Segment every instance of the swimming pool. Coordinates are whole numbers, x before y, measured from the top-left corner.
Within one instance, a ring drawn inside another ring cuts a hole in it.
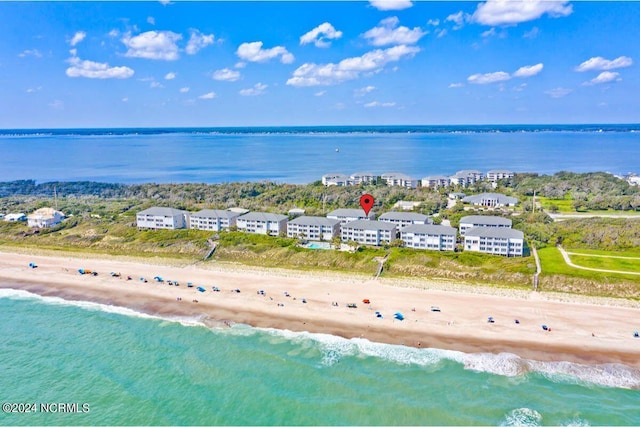
[[[331,247],[329,243],[325,242],[318,242],[316,243],[311,243],[305,246],[306,248],[311,249],[317,249],[324,250],[331,249]]]

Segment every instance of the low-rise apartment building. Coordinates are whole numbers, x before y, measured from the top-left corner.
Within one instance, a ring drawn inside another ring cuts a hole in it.
[[[464,250],[468,251],[507,256],[523,256],[524,240],[524,236],[522,232],[518,230],[507,228],[495,228],[477,227],[467,231],[464,237]]]
[[[502,170],[491,170],[487,172],[486,177],[487,180],[494,183],[500,180],[509,179],[513,178],[516,175],[513,171],[501,169]]]
[[[354,241],[358,243],[366,245],[379,246],[392,241],[396,239],[397,234],[397,230],[394,224],[384,222],[368,220],[356,220],[342,226],[341,239],[343,242]]]
[[[466,216],[460,219],[459,227],[460,233],[463,237],[471,229],[476,227],[485,228],[506,228],[510,229],[512,225],[512,220],[503,217],[495,216],[490,216],[473,215],[469,216]]]
[[[137,227],[141,229],[186,229],[189,222],[189,212],[177,209],[165,207],[151,207],[136,214]]]
[[[381,175],[381,179],[385,181],[388,186],[397,186],[407,188],[418,188],[418,180],[401,173],[393,173],[386,173]]]
[[[307,239],[312,240],[324,240],[328,241],[335,237],[340,235],[340,220],[314,216],[301,216],[292,220],[287,223],[287,237],[291,238],[295,238],[303,236]]]
[[[271,235],[278,235],[287,231],[287,216],[279,214],[260,212],[250,212],[236,218],[236,225],[239,231],[243,231],[249,233]]]
[[[337,209],[329,213],[326,217],[330,219],[336,219],[340,221],[341,225],[354,221],[359,220],[371,220],[375,219],[375,213],[371,210],[368,215],[367,215],[363,209],[347,209],[343,208],[341,209]]]
[[[337,173],[329,173],[331,174],[326,174],[322,176],[322,184],[326,186],[345,186],[349,185],[349,178],[345,174]]]
[[[449,178],[452,185],[458,185],[464,187],[468,186],[474,183],[483,179],[483,173],[477,170],[462,170],[457,172]]]
[[[514,206],[518,203],[518,199],[514,197],[510,197],[499,193],[482,193],[482,194],[466,196],[462,200],[463,203],[468,203],[476,206],[480,206],[493,208],[506,207],[510,207]]]
[[[373,182],[375,178],[373,174],[368,172],[358,172],[351,175],[349,180],[351,185],[355,185],[366,184]]]
[[[429,176],[421,179],[421,183],[422,187],[431,188],[435,188],[446,187],[451,185],[451,178],[441,175],[435,175],[433,176]]]
[[[240,215],[240,213],[227,210],[215,210],[206,209],[190,214],[189,225],[191,229],[215,231],[229,230],[229,228],[236,225],[236,220]]]
[[[379,221],[395,224],[398,230],[401,231],[404,227],[415,224],[429,224],[433,222],[427,215],[417,213],[405,212],[397,212],[388,212],[384,214],[379,217]]]
[[[401,232],[401,239],[407,248],[447,251],[455,251],[457,230],[455,228],[441,225],[425,224],[417,224],[405,227]]]

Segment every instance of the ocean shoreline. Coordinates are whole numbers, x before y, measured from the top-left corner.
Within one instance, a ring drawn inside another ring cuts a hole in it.
[[[68,300],[87,301],[128,308],[138,312],[168,318],[190,317],[203,319],[207,325],[219,327],[236,323],[296,332],[324,333],[345,338],[365,338],[372,342],[477,353],[513,353],[524,359],[548,362],[563,361],[589,365],[616,363],[640,369],[640,340],[632,336],[640,311],[639,307],[623,307],[607,304],[607,300],[590,299],[604,304],[595,305],[567,295],[568,301],[550,300],[539,294],[500,295],[481,293],[482,289],[469,286],[464,290],[442,290],[447,286],[424,279],[422,288],[397,286],[390,280],[368,280],[359,276],[337,275],[292,274],[288,276],[283,272],[219,267],[211,270],[191,265],[181,267],[114,260],[41,256],[0,252],[0,287],[23,290],[43,296],[55,296]],[[159,283],[152,280],[155,270],[166,279],[181,281],[179,287]],[[98,276],[80,275],[76,270],[80,265],[100,271]],[[187,287],[186,279],[193,280],[195,286],[206,286],[206,292],[202,293]],[[394,310],[404,313],[405,321],[393,319]],[[121,271],[121,278],[110,277],[110,271]],[[543,322],[553,329],[548,333],[541,329]],[[437,305],[442,312],[430,312],[431,305]],[[348,309],[346,303],[357,303],[358,308]],[[495,324],[487,323],[487,316],[495,317]],[[376,318],[375,311],[382,311],[384,319]],[[371,304],[362,304],[362,298],[371,298]],[[28,262],[37,262],[35,270],[28,267]],[[220,287],[220,292],[211,291],[212,284]],[[264,297],[257,292],[261,289],[266,291]],[[232,292],[238,287],[242,293]],[[145,284],[139,277],[148,279]]]

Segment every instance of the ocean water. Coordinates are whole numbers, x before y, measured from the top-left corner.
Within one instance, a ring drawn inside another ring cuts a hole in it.
[[[640,425],[640,373],[618,365],[591,367],[562,363],[537,363],[509,355],[485,355],[377,344],[362,340],[347,340],[331,336],[260,329],[239,325],[226,329],[207,328],[197,319],[163,319],[113,307],[37,296],[23,291],[0,289],[0,355],[0,401],[19,403],[77,403],[80,413],[45,412],[1,413],[0,425],[136,425],[140,424],[175,425],[453,425]]]
[[[38,182],[87,180],[104,182],[135,183],[155,182],[160,183],[201,182],[210,183],[266,180],[299,184],[313,182],[326,173],[370,172],[376,174],[388,172],[402,172],[419,179],[428,175],[443,174],[450,175],[461,169],[508,169],[520,172],[535,172],[549,174],[564,170],[579,172],[604,171],[619,174],[639,172],[637,160],[640,156],[640,125],[556,125],[552,126],[429,126],[363,128],[358,127],[187,129],[114,129],[0,130],[0,181],[35,178]]]

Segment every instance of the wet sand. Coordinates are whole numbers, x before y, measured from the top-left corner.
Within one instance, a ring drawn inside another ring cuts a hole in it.
[[[348,338],[360,337],[376,342],[464,351],[468,353],[487,352],[494,353],[509,352],[528,359],[546,361],[567,361],[587,364],[620,363],[640,369],[640,338],[633,338],[633,332],[640,329],[640,304],[630,301],[582,299],[576,296],[548,295],[531,292],[504,291],[415,279],[404,281],[383,279],[377,280],[354,275],[244,268],[212,262],[181,266],[158,260],[147,262],[99,258],[89,254],[83,257],[47,256],[0,252],[0,287],[26,290],[41,295],[127,307],[137,311],[163,316],[198,317],[210,325],[223,327],[233,323],[242,323],[258,327],[331,334]],[[98,276],[78,274],[79,267],[98,272]],[[393,319],[396,312],[404,314],[404,321]],[[168,286],[167,280],[178,281],[180,286]],[[153,276],[162,276],[164,283],[155,282]],[[35,262],[39,267],[29,269],[29,262]],[[110,272],[120,272],[120,278],[110,276]],[[441,312],[431,311],[431,306],[438,306]],[[543,331],[542,324],[549,326],[552,331]],[[494,317],[495,323],[487,323],[488,316]],[[348,303],[355,303],[358,308],[347,308]],[[207,291],[200,293],[196,286],[202,286]],[[376,317],[375,311],[382,312],[383,318]],[[194,288],[188,288],[186,282],[193,282]],[[215,285],[221,292],[211,291]],[[363,303],[363,299],[370,299],[370,304]]]

